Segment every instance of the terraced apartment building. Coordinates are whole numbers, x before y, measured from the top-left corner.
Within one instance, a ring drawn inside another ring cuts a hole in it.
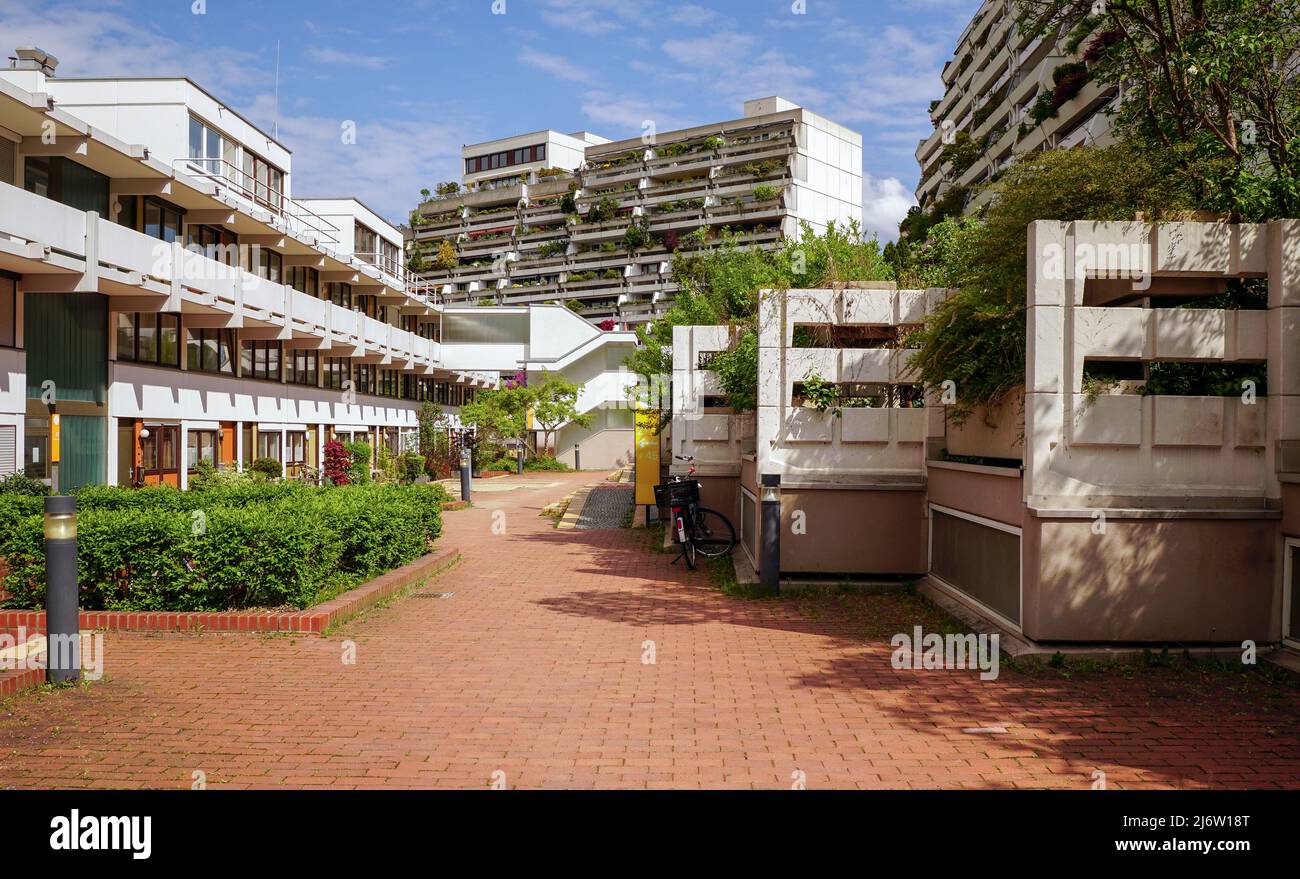
[[[944,95],[930,106],[934,132],[919,144],[916,155],[921,171],[915,194],[921,209],[928,209],[956,188],[965,190],[994,180],[1021,155],[1035,151],[1109,142],[1111,120],[1105,111],[1116,106],[1121,96],[1116,88],[1090,80],[1084,59],[1095,35],[1059,33],[1050,38],[1033,36],[1018,25],[1015,0],[986,0],[960,36],[953,57],[943,68]],[[982,204],[989,195],[977,191],[965,206],[968,211]]]
[[[672,253],[716,246],[726,228],[743,244],[771,247],[796,234],[804,221],[820,232],[829,223],[861,222],[862,135],[778,97],[746,101],[743,118],[613,142],[585,131],[570,135],[547,131],[465,146],[463,189],[426,200],[415,209],[407,236],[412,265],[445,302],[483,305],[564,304],[591,321],[621,330],[653,319],[664,311],[677,289],[671,274]]]
[[[630,333],[603,332],[559,305],[490,309],[444,306],[435,290],[405,270],[402,232],[354,197],[305,198],[296,190],[292,154],[286,146],[188,78],[73,78],[57,76],[57,58],[31,47],[18,49],[10,67],[0,70],[0,478],[17,470],[68,490],[87,484],[186,486],[202,461],[239,470],[259,459],[275,459],[285,477],[309,476],[322,468],[325,445],[332,440],[363,439],[394,453],[415,448],[419,410],[426,401],[442,406],[453,439],[462,435],[459,408],[480,390],[498,386],[501,373],[563,371],[580,385],[579,411],[599,411],[588,429],[570,425],[559,433],[570,455],[579,444],[586,466],[613,465],[630,457],[631,435],[618,365],[636,343]]]

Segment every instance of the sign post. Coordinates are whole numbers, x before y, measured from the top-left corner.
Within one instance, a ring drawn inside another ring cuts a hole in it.
[[[658,409],[637,409],[635,413],[635,500],[636,505],[652,506],[656,504],[654,489],[660,479],[660,440],[658,431],[660,415]]]

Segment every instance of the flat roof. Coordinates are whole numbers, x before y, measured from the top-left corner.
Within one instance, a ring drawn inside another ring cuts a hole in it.
[[[292,150],[274,136],[264,130],[200,84],[186,76],[146,76],[124,77],[79,77],[47,76],[47,79],[57,82],[119,82],[142,81],[167,82],[186,82],[220,105],[225,109],[292,155]]]

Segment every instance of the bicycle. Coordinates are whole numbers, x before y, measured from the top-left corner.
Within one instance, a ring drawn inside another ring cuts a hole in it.
[[[685,461],[690,465],[687,477],[671,477],[668,483],[655,487],[656,498],[661,507],[667,507],[670,512],[669,524],[672,529],[676,542],[682,546],[682,557],[690,570],[696,569],[697,557],[720,558],[730,553],[737,542],[734,527],[726,517],[716,511],[699,505],[699,482],[693,478],[697,470],[694,456],[673,456],[677,460]]]

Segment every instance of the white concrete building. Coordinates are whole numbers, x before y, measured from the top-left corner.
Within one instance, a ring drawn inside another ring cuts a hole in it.
[[[1092,37],[1084,38],[1074,53],[1069,50],[1067,33],[1044,39],[1025,32],[1018,26],[1015,0],[985,0],[958,40],[952,59],[943,66],[944,96],[932,103],[930,115],[936,130],[917,147],[916,156],[922,170],[915,195],[922,208],[928,208],[953,187],[970,187],[996,179],[1019,155],[1043,149],[1068,148],[1085,144],[1105,145],[1111,141],[1111,118],[1104,112],[1118,104],[1119,90],[1091,79],[1081,59]],[[988,193],[977,193],[967,206],[972,209],[988,200]],[[976,154],[974,161],[954,161],[954,156]]]
[[[570,150],[586,141],[581,158],[553,138],[544,145],[544,161],[527,145],[553,133],[520,136],[465,148],[467,190],[421,203],[410,238],[425,254],[421,274],[447,301],[486,305],[513,305],[546,302],[564,303],[589,320],[624,327],[651,320],[666,309],[677,288],[670,271],[674,251],[713,247],[727,228],[741,244],[773,247],[798,234],[802,222],[821,232],[830,224],[861,223],[862,136],[777,96],[745,102],[743,118],[614,142],[583,133],[571,137]],[[433,260],[445,241],[455,250],[450,265]],[[490,156],[486,171],[481,156]]]
[[[0,475],[18,469],[49,479],[53,417],[62,425],[61,488],[93,483],[184,485],[200,459],[240,468],[263,456],[277,459],[288,476],[320,468],[329,439],[364,436],[397,452],[414,443],[417,409],[426,399],[443,406],[455,431],[459,406],[479,389],[496,385],[501,371],[565,369],[597,351],[607,367],[635,344],[631,334],[603,333],[561,307],[508,308],[513,321],[483,341],[456,319],[452,340],[443,342],[443,305],[402,266],[398,230],[354,198],[294,199],[290,151],[186,79],[58,80],[55,60],[36,50],[20,50],[18,67],[0,72]],[[622,404],[615,378],[582,366],[591,377],[582,402],[587,410]],[[584,465],[615,464],[626,456],[600,459],[597,440]]]
[[[523,183],[539,172],[554,169],[571,172],[576,170],[584,163],[586,148],[609,142],[607,138],[584,131],[568,134],[546,130],[463,146],[462,153],[464,168],[462,183],[468,191],[491,189]]]

